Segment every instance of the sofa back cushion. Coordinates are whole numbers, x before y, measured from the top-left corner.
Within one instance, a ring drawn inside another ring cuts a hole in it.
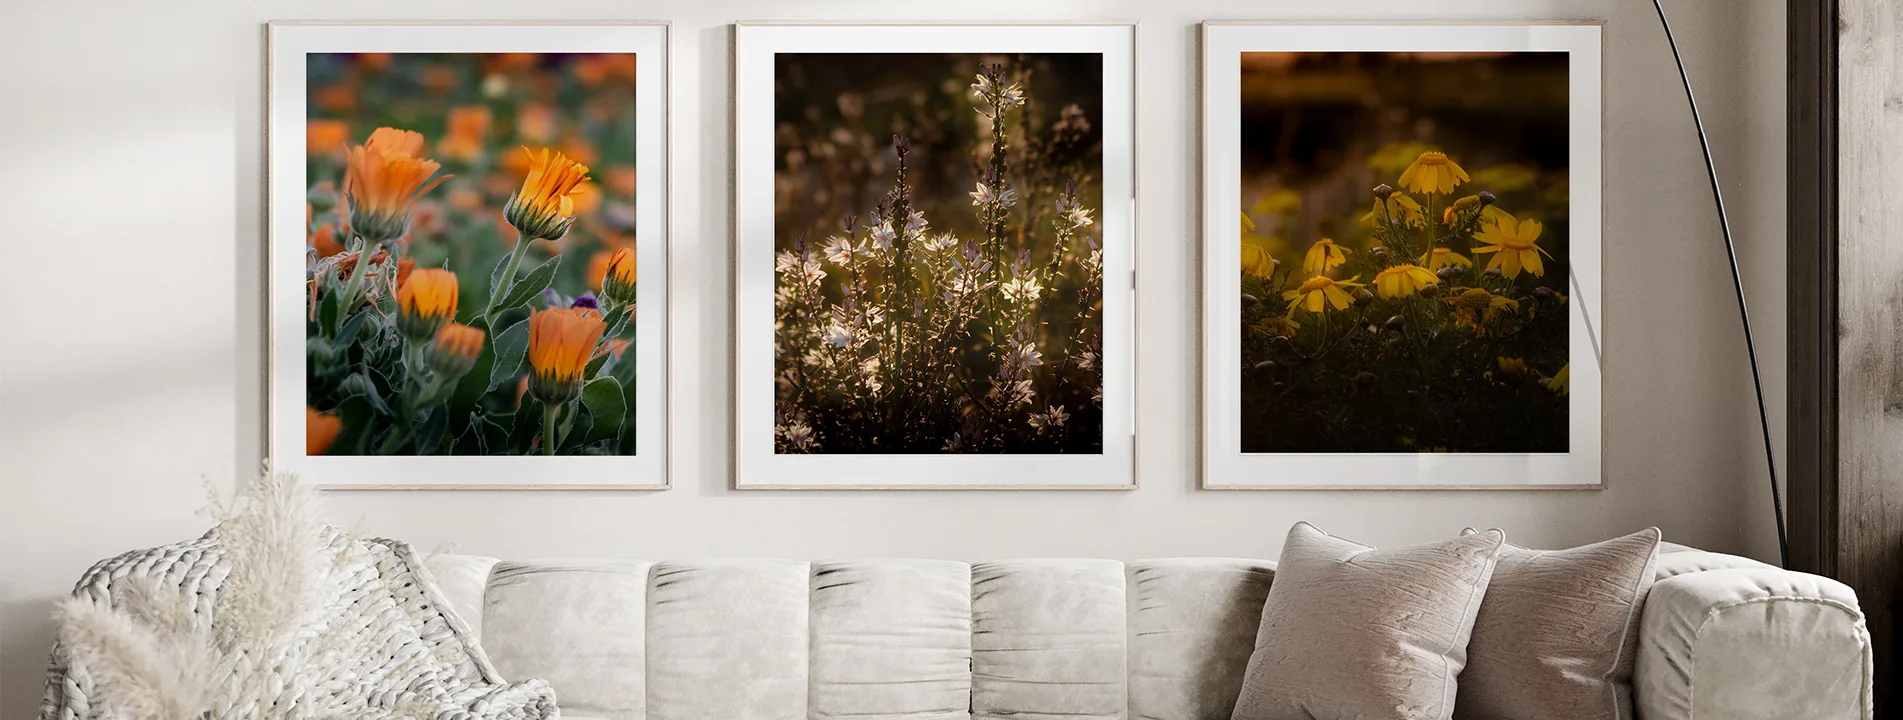
[[[554,686],[565,716],[621,720],[887,718],[914,720],[1063,717],[1069,720],[1194,720],[1227,717],[1235,701],[1274,567],[1261,560],[1177,559],[1125,563],[1108,560],[1020,560],[971,564],[933,560],[797,561],[775,560],[660,562],[625,560],[506,562],[472,556],[436,555],[427,561],[445,595],[473,629],[505,678],[544,678]]]

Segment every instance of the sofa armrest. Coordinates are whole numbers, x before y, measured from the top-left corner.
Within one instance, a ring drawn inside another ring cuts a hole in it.
[[[1853,590],[1826,577],[1788,571],[1733,556],[1691,551],[1671,554],[1673,568],[1663,568],[1643,607],[1634,681],[1635,703],[1640,720],[1754,719],[1867,720],[1872,717],[1872,675],[1870,639]]]

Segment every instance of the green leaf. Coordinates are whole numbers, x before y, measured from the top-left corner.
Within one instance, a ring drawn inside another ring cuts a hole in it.
[[[523,455],[541,452],[533,447],[536,436],[541,433],[543,420],[543,404],[530,396],[525,396],[521,405],[514,414],[507,444],[510,454]]]
[[[633,455],[637,453],[637,421],[632,415],[634,409],[638,408],[637,399],[638,382],[636,380],[634,365],[638,365],[632,358],[628,358],[616,368],[615,376],[622,383],[624,407],[629,410],[624,416],[614,451],[623,455]],[[634,348],[630,347],[626,352],[632,353]]]
[[[356,397],[362,397],[370,406],[383,415],[394,416],[394,412],[385,402],[374,381],[364,373],[359,372],[352,374],[344,380],[339,389],[347,396]]]
[[[337,331],[332,340],[333,347],[339,352],[344,352],[357,340],[363,326],[375,313],[364,311],[353,314]]]
[[[471,425],[478,433],[482,454],[507,454],[511,429],[514,419],[510,413],[498,413],[494,414],[485,414]]]
[[[587,378],[594,377],[598,375],[603,366],[612,361],[614,357],[614,353],[610,352],[604,352],[603,354],[590,360],[585,369],[582,377]]]
[[[589,430],[593,423],[593,414],[583,403],[573,402],[566,405],[557,423],[564,427],[558,431],[561,435],[557,455],[573,454],[590,441]],[[573,418],[568,417],[572,412]]]
[[[367,401],[359,397],[351,397],[344,400],[336,410],[342,422],[342,428],[327,454],[334,455],[365,455],[367,442],[377,428],[377,416]]]
[[[442,408],[438,408],[428,412],[423,420],[417,427],[414,438],[417,445],[416,454],[421,455],[433,455],[438,453],[447,430],[447,414]]]
[[[562,255],[555,255],[511,286],[494,310],[498,311],[525,305],[548,288],[561,264]]]
[[[525,321],[518,321],[493,336],[494,359],[488,378],[487,391],[492,391],[515,379],[522,374],[523,363],[527,352],[529,323]]]
[[[319,301],[317,317],[322,334],[327,338],[336,338],[339,320],[340,302],[336,293],[327,293]]]
[[[592,425],[585,435],[584,444],[617,437],[627,409],[624,400],[623,389],[618,381],[611,377],[603,377],[587,383],[584,387],[581,400],[593,417]]]
[[[477,410],[483,395],[488,391],[490,376],[496,357],[492,349],[486,343],[471,370],[458,380],[448,406],[457,418],[472,418]]]

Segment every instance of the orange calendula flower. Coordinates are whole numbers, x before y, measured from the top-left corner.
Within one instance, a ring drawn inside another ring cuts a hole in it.
[[[1417,265],[1406,264],[1384,269],[1375,276],[1376,293],[1383,298],[1398,298],[1413,295],[1423,287],[1434,284],[1438,281],[1437,275]]]
[[[1452,307],[1457,326],[1465,325],[1480,333],[1484,333],[1486,324],[1492,322],[1500,312],[1517,312],[1518,302],[1509,298],[1494,295],[1482,288],[1461,288],[1457,287],[1447,301]]]
[[[1278,264],[1265,249],[1260,246],[1249,243],[1240,243],[1241,272],[1260,277],[1272,277]]]
[[[504,217],[511,226],[528,238],[555,240],[562,237],[573,223],[576,191],[587,178],[588,167],[572,160],[568,155],[545,148],[538,154],[522,148],[532,163],[520,189],[511,196],[505,208]]]
[[[587,365],[593,358],[596,346],[607,326],[599,313],[586,308],[548,308],[535,313],[530,317],[528,357],[532,372],[529,387],[530,394],[547,405],[558,405],[579,396]]]
[[[1437,247],[1422,256],[1421,262],[1428,270],[1438,270],[1445,267],[1453,267],[1462,268],[1471,267],[1472,260],[1449,248]]]
[[[344,121],[332,119],[309,119],[307,123],[306,139],[307,143],[307,154],[314,156],[342,154],[350,140],[349,127]]]
[[[332,224],[324,224],[316,229],[309,238],[309,246],[314,250],[319,259],[328,258],[342,253],[346,250],[336,237],[336,227]]]
[[[408,257],[404,257],[398,261],[395,279],[395,286],[400,287],[407,282],[415,267],[415,259]]]
[[[638,180],[636,166],[623,164],[609,165],[603,173],[603,183],[608,191],[622,197],[631,198],[636,195]]]
[[[1471,180],[1467,172],[1441,152],[1428,151],[1422,153],[1401,175],[1399,181],[1402,187],[1411,192],[1445,194],[1451,193],[1461,184]]]
[[[493,121],[493,114],[487,106],[461,106],[450,108],[446,117],[445,137],[437,144],[438,153],[444,157],[465,162],[472,162],[481,158],[485,148],[487,135]]]
[[[307,439],[307,456],[322,455],[326,453],[342,429],[342,420],[335,413],[322,413],[307,405],[306,427]]]
[[[623,355],[627,348],[631,345],[631,341],[626,339],[609,339],[605,344],[607,349],[613,358],[618,360]]]
[[[1291,315],[1298,307],[1312,313],[1322,313],[1326,305],[1331,305],[1337,310],[1344,310],[1352,304],[1353,299],[1344,288],[1360,288],[1364,285],[1355,281],[1358,276],[1339,281],[1323,276],[1316,276],[1305,282],[1295,290],[1283,292],[1283,298],[1288,301],[1288,308]]]
[[[1516,220],[1509,215],[1499,219],[1496,224],[1484,226],[1475,239],[1485,245],[1471,249],[1474,254],[1496,253],[1488,265],[1488,269],[1499,268],[1504,276],[1510,279],[1517,277],[1523,267],[1537,277],[1543,277],[1544,269],[1540,254],[1553,257],[1535,244],[1543,229],[1542,223],[1532,219]]]
[[[1346,262],[1346,255],[1351,254],[1351,250],[1339,246],[1331,239],[1323,238],[1311,247],[1305,256],[1303,264],[1303,270],[1305,274],[1321,275]]]
[[[408,228],[411,207],[419,197],[450,176],[434,177],[440,163],[420,157],[424,143],[424,137],[416,132],[385,127],[376,130],[365,143],[348,150],[344,196],[350,208],[350,224],[354,233],[372,243],[388,242],[403,236]]]
[[[636,271],[637,260],[634,248],[624,246],[615,250],[607,261],[601,286],[602,298],[614,306],[633,305],[637,297]]]
[[[448,377],[460,376],[472,368],[481,352],[486,335],[483,330],[453,322],[442,327],[426,352],[425,359],[433,371]]]
[[[398,314],[397,327],[405,336],[419,342],[430,339],[455,316],[459,295],[458,278],[452,271],[440,268],[427,268],[413,271],[405,282],[401,283],[396,295]]]

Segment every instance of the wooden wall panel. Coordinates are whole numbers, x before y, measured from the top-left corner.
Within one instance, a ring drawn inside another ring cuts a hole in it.
[[[1898,589],[1903,582],[1903,9],[1896,0],[1838,0],[1838,145],[1837,390],[1836,397],[1838,574],[1856,589],[1869,615],[1878,658],[1878,688],[1887,695],[1884,716],[1894,717]]]

